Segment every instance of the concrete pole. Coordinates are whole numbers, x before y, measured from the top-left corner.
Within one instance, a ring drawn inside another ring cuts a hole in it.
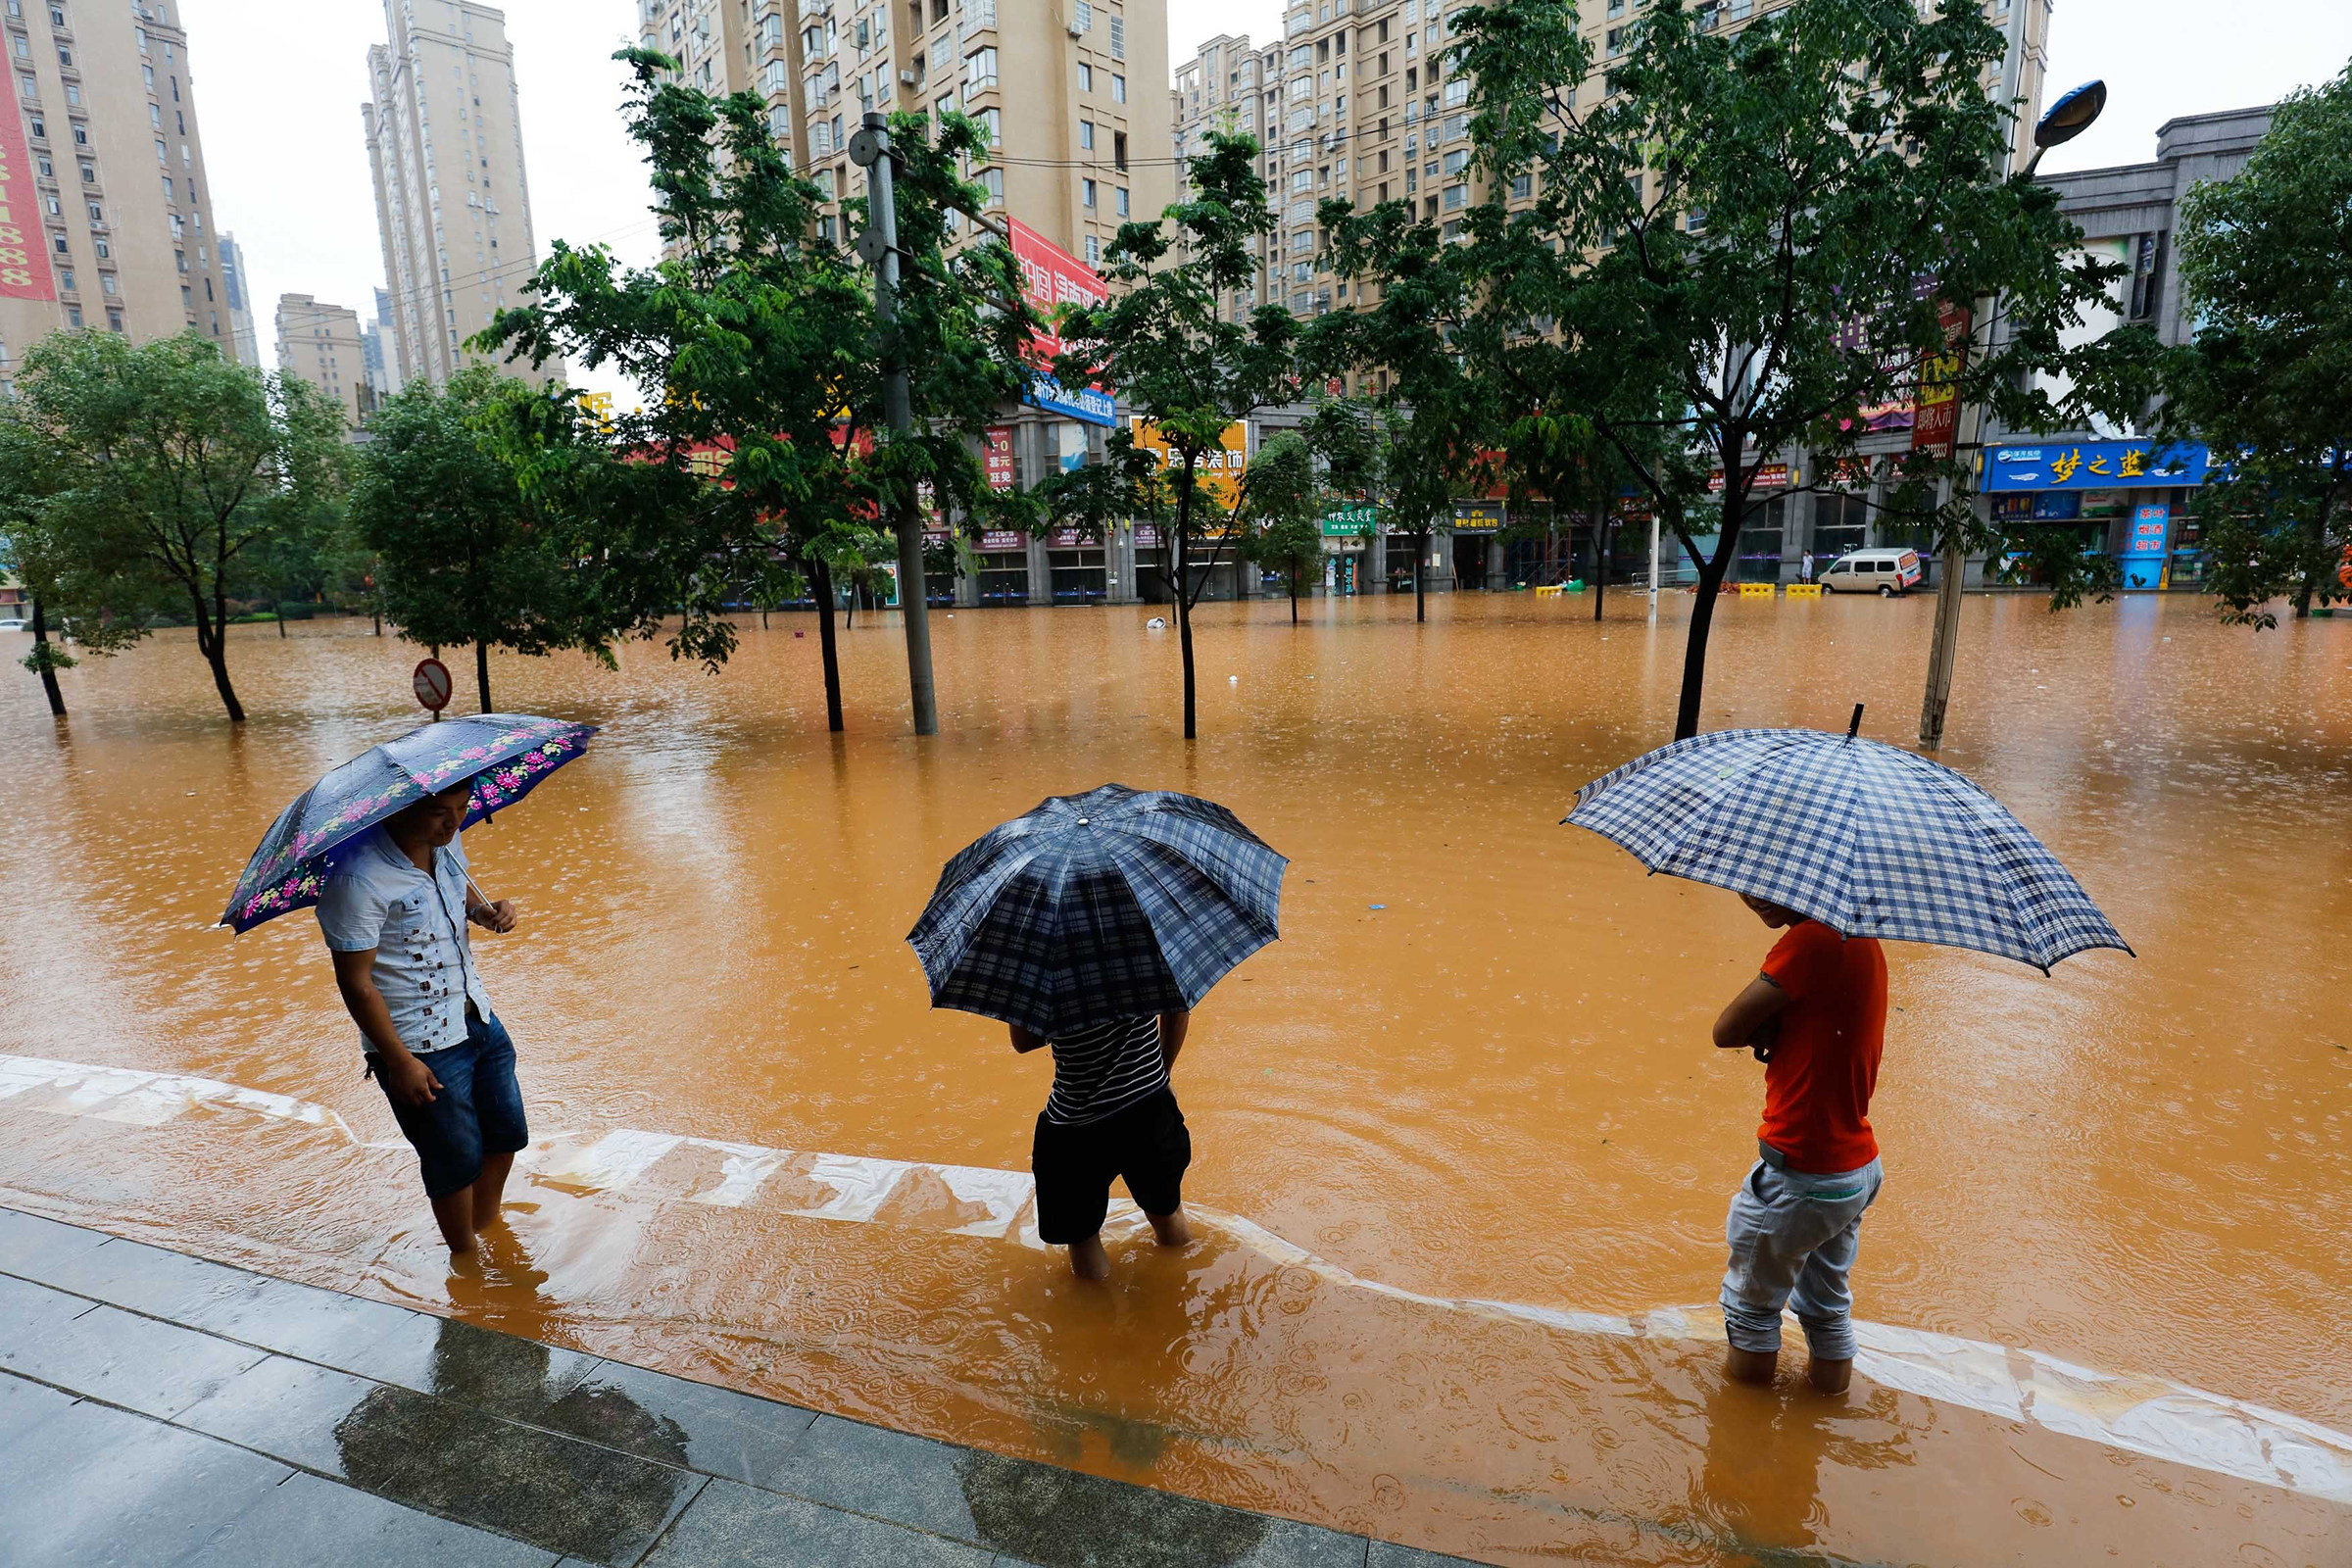
[[[934,677],[928,623],[927,589],[922,564],[922,521],[910,496],[898,500],[894,521],[897,535],[901,608],[906,640],[912,720],[916,735],[935,735],[938,730]],[[869,184],[869,219],[880,254],[874,258],[876,315],[886,338],[895,336],[900,261],[897,245],[892,156],[886,118],[880,111],[866,111],[861,125],[874,154],[867,166]],[[892,431],[902,435],[911,431],[910,393],[904,356],[893,346],[885,385],[885,413]]]
[[[1653,503],[1650,529],[1647,619],[1654,624],[1658,617],[1660,583],[1660,526]]]

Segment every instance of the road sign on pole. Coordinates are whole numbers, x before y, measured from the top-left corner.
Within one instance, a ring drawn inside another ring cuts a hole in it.
[[[432,713],[435,721],[450,700],[453,688],[451,673],[439,660],[428,657],[417,663],[413,674],[413,688],[417,701]]]

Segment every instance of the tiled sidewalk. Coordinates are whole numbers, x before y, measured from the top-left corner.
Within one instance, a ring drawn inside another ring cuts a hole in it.
[[[373,1301],[323,1292],[0,1207],[0,1566],[488,1568],[644,1564],[649,1568],[1430,1568],[1456,1560],[868,1426]]]

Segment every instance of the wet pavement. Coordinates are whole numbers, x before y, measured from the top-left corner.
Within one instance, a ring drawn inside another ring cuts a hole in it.
[[[0,1564],[75,1566],[540,1568],[556,1563],[664,1568],[1432,1568],[1454,1559],[878,1428],[407,1309],[305,1287],[1,1207],[0,1214]]]

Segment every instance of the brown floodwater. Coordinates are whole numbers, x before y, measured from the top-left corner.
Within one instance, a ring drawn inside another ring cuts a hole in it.
[[[1409,600],[1203,608],[1200,743],[1179,740],[1177,645],[1138,609],[961,612],[936,617],[943,734],[906,734],[903,644],[887,616],[843,634],[847,737],[826,736],[813,623],[780,615],[715,676],[632,645],[614,674],[575,658],[493,662],[501,706],[602,724],[589,755],[466,841],[481,882],[521,906],[520,931],[476,945],[520,1056],[535,1136],[486,1277],[453,1279],[306,911],[235,939],[212,925],[246,856],[277,809],[327,765],[413,723],[409,648],[347,622],[240,633],[230,658],[252,722],[232,733],[183,634],[71,672],[62,727],[11,662],[0,710],[0,1054],[103,1069],[74,1086],[0,1060],[0,1200],[291,1276],[397,1299],[856,1416],[1497,1562],[2343,1564],[2351,1552],[2352,1396],[2352,622],[2224,629],[2200,601],[2144,597],[2055,616],[2026,598],[1970,600],[1947,760],[1987,786],[2063,858],[2135,947],[2036,971],[1963,952],[1898,947],[1876,1122],[1888,1173],[1854,1276],[1858,1316],[1884,1328],[1844,1399],[1726,1388],[1714,1320],[1727,1197],[1750,1163],[1761,1069],[1707,1043],[1711,1016],[1753,971],[1770,936],[1727,894],[1659,877],[1560,819],[1578,784],[1669,737],[1687,598],[1646,625],[1642,602],[1470,595]],[[1051,1069],[979,1018],[933,1013],[905,937],[949,854],[1042,798],[1111,780],[1214,797],[1291,858],[1282,936],[1203,1004],[1179,1072],[1204,1238],[1174,1255],[1115,1226],[1113,1283],[1086,1288],[1021,1235],[1018,1182]],[[1930,602],[1724,603],[1704,725],[1811,724],[1908,740],[1926,661]]]

